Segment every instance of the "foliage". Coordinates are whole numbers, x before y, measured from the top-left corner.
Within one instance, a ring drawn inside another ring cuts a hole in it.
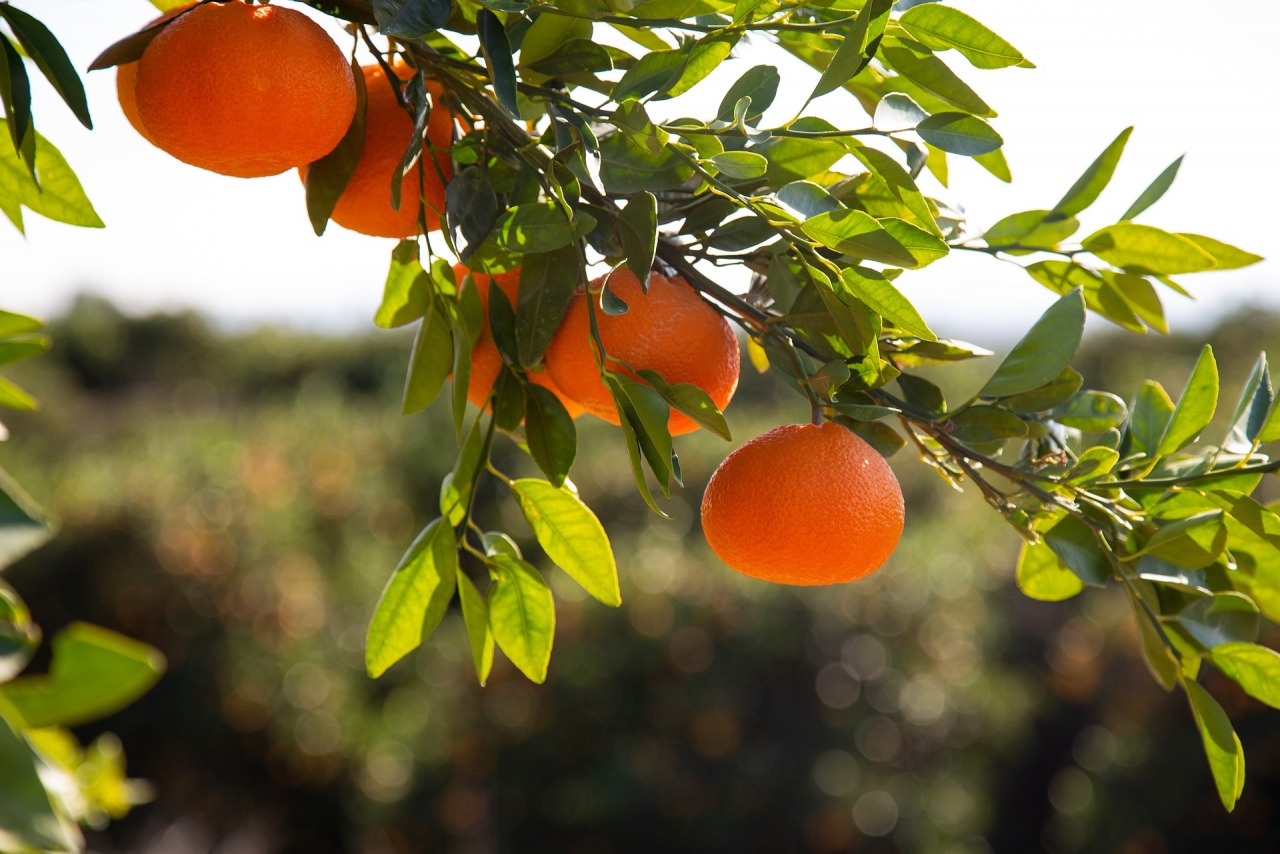
[[[1225,712],[1197,680],[1202,663],[1223,659],[1222,671],[1258,694],[1280,660],[1255,647],[1261,617],[1276,619],[1280,516],[1251,495],[1276,466],[1260,449],[1280,437],[1280,419],[1265,358],[1260,356],[1226,425],[1209,433],[1221,397],[1217,362],[1207,346],[1176,400],[1152,380],[1130,402],[1087,388],[1071,365],[1089,311],[1135,333],[1167,330],[1157,286],[1184,292],[1173,276],[1250,265],[1259,257],[1210,237],[1135,223],[1171,186],[1177,163],[1162,172],[1119,220],[1072,240],[1117,167],[1130,132],[1123,131],[1051,208],[1014,213],[978,234],[958,212],[921,190],[925,171],[944,184],[948,156],[972,157],[1000,180],[1009,178],[992,109],[947,63],[952,57],[982,69],[1031,66],[1014,46],[964,13],[940,4],[915,5],[898,14],[890,0],[823,0],[810,4],[716,0],[536,3],[423,0],[317,0],[306,5],[348,21],[379,54],[401,53],[446,88],[460,117],[443,234],[397,247],[381,317],[421,324],[404,395],[406,412],[426,407],[451,375],[461,378],[478,330],[471,276],[456,281],[439,244],[475,269],[524,269],[518,306],[490,301],[490,328],[507,365],[488,414],[468,412],[459,393],[452,410],[461,453],[442,490],[439,512],[397,568],[369,627],[368,671],[375,676],[418,645],[461,588],[479,676],[484,680],[493,642],[535,682],[545,678],[556,616],[549,586],[502,534],[477,523],[475,498],[486,482],[510,483],[493,459],[497,431],[524,447],[525,370],[537,367],[574,288],[587,283],[589,265],[627,266],[643,278],[655,262],[674,271],[744,328],[760,366],[775,371],[808,400],[815,420],[833,419],[870,438],[885,452],[910,444],[945,481],[970,485],[1026,539],[1018,576],[1031,596],[1056,600],[1116,582],[1132,608],[1150,670],[1161,686],[1184,690],[1224,806],[1233,808],[1244,781],[1243,753]],[[1024,267],[1032,281],[1062,295],[970,398],[950,401],[918,368],[986,355],[985,349],[938,339],[895,282],[910,271],[941,261],[953,252],[980,252]],[[668,499],[682,468],[664,425],[669,406],[706,416],[706,398],[665,394],[601,367],[615,398],[636,488],[659,514],[649,476]],[[756,65],[728,89],[714,117],[665,117],[661,102],[696,89],[735,49],[772,42],[820,72],[802,115],[776,126],[764,118],[783,81],[775,67]],[[573,489],[556,487],[575,457],[574,442],[537,443],[533,459],[547,478],[512,482],[524,520],[550,539],[548,520],[566,512]],[[4,101],[24,195],[7,196],[8,216],[41,173],[20,58],[8,41]],[[606,590],[616,588],[603,531],[589,524],[590,510],[573,504],[578,530],[589,531],[589,551],[541,543],[552,562]],[[4,20],[74,110],[73,89],[48,48],[32,54],[32,24],[8,11]],[[812,102],[838,90],[852,94],[868,118],[841,128],[819,115]],[[756,275],[749,294],[735,295],[702,272],[712,267],[740,267]],[[136,59],[153,29],[109,48],[95,67]],[[410,95],[418,127],[426,126],[428,102]],[[600,43],[605,31],[630,38],[626,49]],[[624,311],[605,288],[599,310]],[[307,192],[333,198],[333,188],[314,180]],[[413,139],[400,173],[420,154]],[[390,37],[380,48],[368,28]]]

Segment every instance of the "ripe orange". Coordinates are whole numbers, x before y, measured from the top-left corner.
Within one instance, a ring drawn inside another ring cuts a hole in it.
[[[413,137],[414,121],[399,101],[381,65],[363,66],[367,95],[364,141],[359,161],[331,216],[332,221],[353,231],[379,237],[407,238],[418,234],[418,204],[420,180],[428,232],[439,229],[444,210],[445,183],[451,176],[450,148],[453,134],[453,115],[443,104],[441,87],[434,81],[426,81],[433,108],[429,116],[422,158],[402,177],[400,209],[391,208],[390,187],[393,173]],[[416,70],[398,61],[392,68],[401,80],[409,79]],[[431,165],[432,147],[439,171]],[[305,179],[305,167],[299,171]]]
[[[706,392],[720,410],[726,406],[736,390],[740,367],[738,343],[727,321],[681,279],[652,274],[646,296],[637,277],[624,267],[614,272],[609,280],[610,289],[629,306],[626,313],[619,315],[596,314],[598,328],[612,370],[627,373],[613,358],[626,363],[635,370],[653,369],[669,383],[692,383]],[[563,321],[545,355],[547,369],[560,389],[592,414],[616,425],[620,422],[611,394],[600,376],[590,337],[590,294],[581,291],[575,294]],[[698,428],[696,421],[673,409],[667,424],[672,435],[686,434]],[[598,293],[604,279],[592,281],[590,290]]]
[[[173,22],[149,44],[138,64],[134,89],[139,120],[157,146],[184,162],[222,174],[240,177],[265,177],[314,161],[333,149],[348,129],[355,110],[355,83],[343,53],[321,27],[300,12],[280,7],[230,2],[199,5]]]
[[[488,408],[490,393],[504,362],[488,329],[488,292],[492,283],[496,282],[511,302],[514,309],[518,297],[519,271],[512,271],[491,276],[471,271],[460,264],[454,267],[455,278],[460,283],[468,271],[472,274],[482,306],[484,322],[481,334],[472,348],[472,357],[467,395],[470,402],[480,408]],[[553,382],[546,368],[539,372],[528,371],[527,376],[532,383],[547,388],[558,397],[572,418],[576,418],[585,411],[579,404],[566,396]]]
[[[731,568],[750,577],[791,585],[818,585],[845,582],[864,577],[879,568],[894,550],[904,527],[904,504],[898,481],[884,459],[861,438],[834,422],[781,425],[742,445],[722,462],[709,481],[700,509],[704,536],[715,553]]]
[[[123,64],[117,67],[117,92],[119,103],[126,118],[134,129],[149,142],[155,143],[143,125],[138,114],[135,92],[138,62]],[[147,26],[172,18],[189,8],[193,4],[189,4],[171,10],[149,22]]]

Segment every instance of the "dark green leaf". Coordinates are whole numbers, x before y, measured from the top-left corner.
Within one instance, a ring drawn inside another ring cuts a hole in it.
[[[1274,393],[1268,369],[1266,354],[1261,352],[1242,390],[1238,404],[1230,422],[1228,438],[1224,445],[1242,448],[1249,448],[1260,434],[1274,403]]]
[[[1221,644],[1237,642],[1251,643],[1256,640],[1259,628],[1259,616],[1257,608],[1249,598],[1236,592],[1231,592],[1197,598],[1179,612],[1176,618],[1178,625],[1198,644],[1206,650],[1210,650]]]
[[[745,72],[729,89],[722,100],[718,110],[717,117],[718,121],[733,122],[736,104],[743,98],[751,98],[750,103],[744,115],[745,124],[753,125],[758,122],[764,111],[773,103],[781,79],[775,66],[758,65]]]
[[[528,256],[521,273],[519,299],[515,319],[518,363],[524,368],[532,368],[540,362],[547,346],[558,329],[581,277],[581,260],[579,248],[575,244],[544,253]]]
[[[1098,197],[1111,179],[1133,129],[1129,127],[1122,131],[1093,162],[1054,207],[1054,212],[1065,215],[1075,215],[1089,207]]]
[[[966,156],[975,156],[989,153],[998,149],[1003,145],[1003,138],[982,119],[965,113],[955,112],[941,112],[929,116],[916,127],[917,132],[925,141],[941,150]]]
[[[304,175],[306,208],[314,233],[322,235],[337,203],[355,171],[363,150],[365,130],[366,95],[364,76],[357,64],[353,63],[353,77],[356,89],[356,109],[350,126],[335,148],[315,162],[306,167]]]
[[[670,409],[660,395],[654,389],[618,374],[608,374],[606,380],[619,412],[620,420],[628,424],[633,432],[639,449],[652,471],[664,495],[670,496],[673,452],[668,423]]]
[[[24,155],[24,141],[33,130],[32,123],[30,82],[21,56],[13,45],[4,35],[0,33],[0,101],[8,121],[7,125],[14,150],[26,164],[28,174],[34,178],[36,174],[33,158]]]
[[[365,658],[367,673],[374,679],[418,646],[440,623],[454,594],[457,568],[457,545],[452,527],[439,517],[421,532],[395,569],[382,593],[370,623],[366,643]]]
[[[1085,585],[1076,574],[1063,565],[1052,548],[1043,541],[1037,544],[1024,543],[1018,561],[1016,577],[1019,589],[1028,597],[1042,601],[1056,602],[1072,598],[1081,592]]]
[[[983,397],[1005,397],[1033,390],[1056,378],[1074,355],[1082,335],[1084,323],[1084,303],[1080,291],[1073,291],[1061,298],[1045,312],[1028,333],[1020,340],[979,393]]]
[[[52,639],[53,657],[48,675],[22,677],[1,687],[0,693],[21,716],[26,725],[33,728],[80,725],[109,715],[130,704],[149,690],[164,672],[165,658],[152,647],[102,628],[84,623],[73,623]]]
[[[661,154],[655,155],[641,147],[624,133],[615,133],[601,139],[600,146],[601,165],[600,176],[605,188],[612,193],[627,195],[641,192],[674,189],[689,179],[693,173],[693,168],[670,149],[664,148]]]
[[[1216,645],[1212,649],[1212,661],[1222,672],[1235,681],[1252,697],[1274,708],[1280,709],[1280,654],[1270,648],[1247,642],[1228,642]]]
[[[1002,441],[1006,439],[1026,437],[1028,431],[1027,424],[1015,414],[1001,407],[985,405],[975,405],[967,408],[957,413],[950,421],[952,436],[965,443],[982,444]]]
[[[927,3],[910,7],[899,19],[900,25],[922,44],[934,50],[956,49],[978,69],[993,69],[1015,66],[1033,67],[1015,47],[991,30],[968,15],[954,8],[935,3]]]
[[[1069,400],[1083,385],[1083,377],[1070,366],[1064,367],[1057,377],[1036,389],[1001,399],[1001,405],[1015,412],[1026,413],[1042,412],[1053,408]]]
[[[511,483],[512,492],[543,549],[551,560],[579,583],[592,596],[603,603],[615,607],[622,604],[616,566],[608,537],[598,519],[573,491],[541,480],[519,479]]]
[[[93,127],[85,92],[81,80],[65,50],[50,30],[37,19],[7,3],[0,4],[0,16],[6,20],[23,48],[80,122],[88,129]]]
[[[495,555],[493,559],[494,575],[488,591],[488,606],[490,627],[497,644],[517,668],[532,681],[540,684],[545,680],[554,638],[555,610],[551,591],[535,568],[524,562],[504,555]]]
[[[1184,680],[1183,684],[1187,693],[1195,720],[1201,735],[1206,755],[1222,804],[1228,811],[1232,811],[1243,789],[1245,777],[1245,761],[1243,748],[1225,712],[1203,687],[1191,680]]]
[[[187,10],[168,17],[153,21],[138,31],[111,44],[92,61],[88,67],[88,71],[102,70],[108,68],[138,61],[148,46],[162,31]]]
[[[411,40],[421,38],[444,26],[452,12],[450,0],[372,0],[373,13],[381,34]]]
[[[446,220],[454,245],[458,248],[460,261],[465,262],[487,237],[494,225],[500,212],[487,169],[476,165],[461,170],[453,176],[446,188]]]
[[[434,306],[429,306],[420,323],[415,338],[403,398],[402,410],[404,414],[411,414],[426,408],[437,397],[452,367],[453,357],[453,347],[449,319]]]
[[[530,454],[543,472],[556,487],[562,485],[572,465],[576,452],[576,431],[573,420],[556,394],[543,387],[530,383],[524,386],[526,439]]]
[[[1130,221],[1157,202],[1171,186],[1176,176],[1184,156],[1180,156],[1167,167],[1143,192],[1125,212],[1120,218],[1121,221]]]
[[[779,188],[775,194],[777,200],[800,214],[802,218],[811,218],[820,214],[842,209],[843,205],[829,194],[826,189],[810,181],[793,181]]]
[[[640,282],[643,290],[647,292],[649,277],[653,264],[657,240],[657,204],[655,196],[648,192],[642,192],[629,200],[617,219],[618,227],[618,236],[626,256],[628,267]]]
[[[1202,429],[1208,425],[1216,410],[1219,387],[1218,371],[1211,347],[1205,344],[1191,377],[1174,410],[1157,450],[1160,455],[1172,454],[1197,438]]]
[[[843,254],[889,264],[911,267],[917,266],[915,259],[907,249],[886,231],[874,218],[863,212],[849,209],[838,209],[809,218],[801,228],[809,237]],[[923,337],[934,337],[931,333]]]
[[[481,686],[486,684],[491,670],[494,653],[494,639],[490,628],[488,610],[485,600],[465,573],[459,568],[456,572],[456,584],[477,678]]]
[[[876,421],[864,421],[837,415],[835,420],[868,443],[877,453],[886,458],[890,457],[906,445],[906,441],[900,434],[887,424]]]
[[[661,50],[648,53],[627,70],[613,88],[612,97],[616,102],[621,103],[632,98],[639,99],[663,90],[684,65],[687,53],[679,50]]]
[[[729,151],[712,156],[710,161],[720,172],[732,178],[747,180],[765,176],[768,166],[768,160],[761,155],[746,151]]]
[[[1216,263],[1212,256],[1191,239],[1149,226],[1133,223],[1123,222],[1100,229],[1084,239],[1082,246],[1087,251],[1118,267],[1166,275],[1202,271],[1214,268]]]
[[[1053,419],[1064,425],[1086,432],[1097,433],[1119,428],[1128,416],[1128,412],[1123,400],[1110,392],[1086,391],[1073,397],[1056,408],[1052,415]]]
[[[1150,456],[1154,456],[1162,438],[1165,434],[1174,409],[1173,402],[1159,383],[1152,380],[1145,380],[1132,409],[1128,429],[1133,452],[1145,452]]]
[[[525,33],[520,45],[520,58],[522,66],[533,66],[544,58],[557,55],[567,45],[591,40],[593,29],[591,22],[574,17],[551,14],[539,14]],[[554,76],[555,72],[545,72]]]
[[[572,38],[561,44],[549,54],[530,63],[525,58],[526,48],[522,43],[521,54],[521,68],[554,78],[567,76],[586,72],[603,72],[610,71],[617,67],[615,57],[608,47],[586,38]],[[538,20],[558,18],[554,15],[541,15]]]
[[[1044,533],[1044,541],[1063,564],[1083,582],[1091,586],[1104,586],[1111,577],[1111,567],[1097,540],[1087,525],[1074,516],[1066,516]]]
[[[595,219],[583,211],[574,211],[574,222],[570,221],[564,209],[556,202],[544,201],[518,204],[501,213],[494,222],[487,239],[500,249],[516,254],[544,253],[567,246],[584,236],[595,226]]]

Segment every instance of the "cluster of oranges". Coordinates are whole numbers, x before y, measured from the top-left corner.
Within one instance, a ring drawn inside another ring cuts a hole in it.
[[[179,16],[154,38],[138,61],[118,69],[118,95],[127,118],[145,138],[182,161],[226,175],[258,178],[308,166],[338,146],[353,121],[358,101],[353,71],[337,46],[319,26],[298,11],[234,1],[178,9],[164,17]],[[723,462],[709,482],[702,506],[703,529],[710,546],[727,564],[746,575],[787,584],[810,585],[854,580],[879,568],[894,549],[903,528],[903,498],[891,469],[873,449],[843,426],[829,423],[780,426],[743,445]],[[573,417],[587,413],[617,425],[620,421],[591,335],[592,315],[605,353],[604,368],[639,379],[633,371],[654,370],[669,384],[690,383],[704,390],[720,410],[733,396],[739,377],[739,343],[725,319],[680,278],[651,273],[646,287],[625,267],[609,276],[608,288],[629,307],[622,315],[594,311],[591,301],[605,284],[602,278],[577,291],[541,365],[526,374],[527,380],[553,391]],[[440,227],[455,119],[447,108],[432,109],[418,166],[404,175],[400,209],[391,207],[391,178],[414,134],[414,123],[381,64],[362,68],[367,95],[363,148],[355,170],[331,217],[346,228],[375,236],[405,238],[418,234],[420,198],[427,232]],[[472,352],[468,399],[486,408],[504,362],[485,323]],[[473,275],[486,319],[490,288],[496,283],[513,305],[519,304],[520,272]],[[672,436],[697,430],[696,421],[673,409],[667,425]],[[434,106],[444,104],[439,86],[427,83]],[[403,81],[415,72],[399,63],[391,68]],[[459,280],[470,271],[460,264],[454,271]]]

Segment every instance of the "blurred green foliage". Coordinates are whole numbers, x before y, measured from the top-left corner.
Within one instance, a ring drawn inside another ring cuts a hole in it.
[[[99,851],[207,850],[220,839],[245,851],[903,851],[907,852],[1265,850],[1280,848],[1280,738],[1262,708],[1215,674],[1209,684],[1232,716],[1251,758],[1247,788],[1235,814],[1222,813],[1181,702],[1167,700],[1142,669],[1126,604],[1114,588],[1056,606],[1024,599],[1011,583],[1019,541],[975,494],[955,495],[923,466],[895,458],[908,506],[907,535],[888,566],[871,578],[839,588],[794,591],[741,578],[714,559],[696,529],[699,490],[730,445],[700,433],[679,440],[686,488],[665,506],[675,521],[660,520],[637,498],[617,431],[581,420],[582,450],[571,476],[609,531],[619,559],[623,607],[601,607],[557,569],[549,574],[557,599],[557,651],[545,686],[533,686],[500,659],[487,688],[477,688],[457,606],[426,644],[375,682],[364,676],[364,630],[390,567],[435,511],[439,485],[454,456],[454,432],[444,405],[406,419],[398,411],[408,338],[396,334],[340,339],[269,330],[223,335],[192,315],[126,319],[104,302],[85,299],[52,328],[54,350],[11,374],[42,397],[44,411],[16,416],[0,462],[62,519],[63,535],[8,573],[48,635],[74,620],[90,620],[155,645],[169,658],[170,672],[145,699],[101,724],[122,736],[131,774],[152,780],[158,799],[90,840]],[[1088,382],[1132,395],[1141,376],[1184,376],[1199,344],[1131,336],[1093,341],[1078,363]],[[777,422],[779,409],[804,407],[774,377],[749,378],[727,415],[738,443]],[[1212,341],[1223,364],[1243,367],[1277,327],[1273,317],[1238,319]],[[490,490],[480,496],[480,524],[528,532],[510,496]],[[962,387],[981,381],[982,369],[931,372],[932,379]],[[503,470],[531,474],[531,464],[502,439]],[[531,536],[520,547],[546,570]],[[96,725],[76,730],[86,743],[101,731]]]

